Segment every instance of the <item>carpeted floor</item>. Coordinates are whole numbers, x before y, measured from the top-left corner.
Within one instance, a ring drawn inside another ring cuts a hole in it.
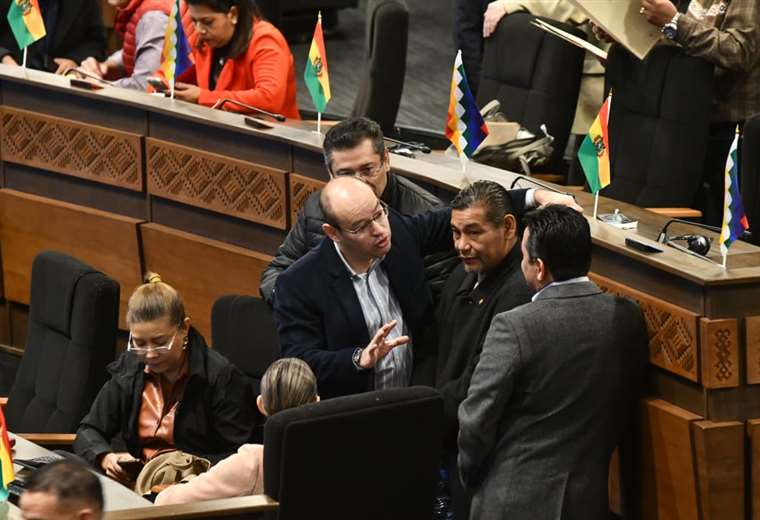
[[[410,28],[405,86],[397,122],[399,126],[419,128],[443,134],[447,109],[451,74],[455,52],[452,39],[452,0],[406,0],[410,13]],[[361,0],[359,8],[341,10],[336,34],[329,35],[325,45],[329,64],[332,99],[327,108],[329,114],[345,117],[350,114],[365,58],[365,19],[364,8],[367,0]],[[290,43],[296,65],[299,107],[303,110],[314,110],[313,105],[302,78],[310,43]]]

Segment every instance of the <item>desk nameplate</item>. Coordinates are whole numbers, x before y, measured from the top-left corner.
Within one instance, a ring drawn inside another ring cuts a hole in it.
[[[136,191],[143,191],[142,145],[140,135],[24,110],[3,107],[0,113],[2,136],[0,143],[3,161],[15,163],[51,171]]]
[[[285,171],[195,149],[153,138],[146,138],[146,147],[149,194],[284,230],[287,225]]]

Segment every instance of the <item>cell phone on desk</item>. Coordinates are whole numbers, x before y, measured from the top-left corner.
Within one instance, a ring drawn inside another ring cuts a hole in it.
[[[147,80],[148,84],[157,92],[162,93],[167,91],[168,87],[164,81],[160,78],[154,77],[149,77]]]
[[[118,462],[119,465],[129,477],[131,481],[136,481],[139,474],[144,466],[143,462],[137,459],[133,459],[131,460],[123,460]]]

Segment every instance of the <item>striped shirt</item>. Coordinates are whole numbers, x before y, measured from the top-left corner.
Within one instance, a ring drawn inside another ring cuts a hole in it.
[[[375,259],[366,273],[356,273],[349,265],[338,246],[334,243],[339,256],[343,262],[350,276],[364,316],[369,336],[371,339],[381,326],[393,320],[397,320],[397,324],[385,338],[389,340],[408,333],[400,306],[390,287],[388,277],[381,265],[382,258]],[[412,366],[412,340],[407,344],[396,347],[377,363],[374,370],[374,389],[382,389],[404,387],[408,386],[411,380]]]

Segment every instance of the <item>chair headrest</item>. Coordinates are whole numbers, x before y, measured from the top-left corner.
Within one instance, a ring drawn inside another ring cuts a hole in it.
[[[90,266],[69,255],[55,251],[43,251],[35,257],[32,268],[30,308],[30,318],[47,326],[65,335],[70,337],[70,321],[75,290],[78,282],[85,275],[99,272]]]

